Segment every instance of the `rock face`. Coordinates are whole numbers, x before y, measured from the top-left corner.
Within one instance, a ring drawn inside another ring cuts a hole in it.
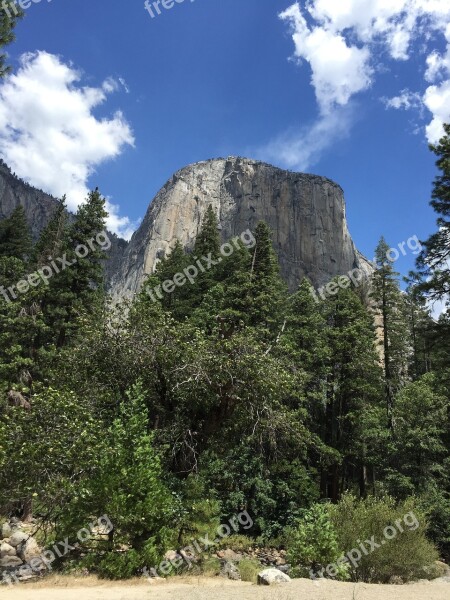
[[[140,227],[135,233],[125,251],[120,268],[112,280],[112,292],[117,297],[135,294],[147,274],[152,273],[159,258],[168,254],[177,238],[187,249],[191,248],[198,233],[208,205],[212,205],[218,216],[223,242],[249,229],[254,230],[259,221],[266,221],[274,232],[273,243],[279,257],[282,274],[292,292],[306,275],[317,288],[334,277],[358,267],[367,272],[371,270],[370,264],[356,249],[347,228],[343,191],[337,184],[323,177],[290,172],[253,160],[230,157],[193,164],[177,172],[160,191],[152,202]]]
[[[20,204],[24,208],[31,231],[34,239],[38,237],[40,232],[47,224],[56,206],[56,200],[48,194],[34,188],[18,178],[13,174],[5,163],[0,162],[0,220],[8,217]]]
[[[0,160],[0,221],[8,216],[19,206],[23,206],[34,241],[38,238],[41,231],[47,224],[57,206],[57,200],[48,194],[34,188],[14,175],[6,164]],[[118,271],[127,242],[112,234],[108,233],[111,243],[111,248],[108,252],[108,260],[105,265],[105,275],[108,283],[114,274]]]
[[[327,178],[282,170],[264,163],[242,158],[230,157],[197,163],[178,171],[163,187],[152,202],[140,227],[134,234],[130,243],[110,234],[112,245],[105,268],[106,279],[112,293],[116,298],[135,295],[147,275],[153,272],[158,260],[169,253],[177,239],[188,249],[192,248],[208,206],[212,205],[219,219],[223,242],[249,229],[254,230],[259,221],[266,221],[272,229],[274,247],[279,257],[281,272],[291,291],[295,290],[302,277],[307,276],[317,288],[325,284],[333,277],[357,268],[368,274],[372,269],[371,265],[356,249],[347,228],[344,197],[341,187]],[[0,162],[0,220],[10,215],[17,206],[23,205],[35,240],[49,220],[56,206],[56,199],[34,188],[17,178],[4,163]]]

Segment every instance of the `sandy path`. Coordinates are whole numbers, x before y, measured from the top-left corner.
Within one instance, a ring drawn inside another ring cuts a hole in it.
[[[42,585],[31,585],[23,584],[0,590],[0,597],[5,600],[227,600],[235,598],[239,600],[450,600],[450,583],[427,582],[400,586],[387,586],[341,583],[325,581],[317,585],[309,580],[295,580],[291,584],[267,588],[245,583],[238,583],[213,579],[193,579],[188,582],[167,582],[152,584],[145,583],[133,585],[99,584],[91,586],[70,587],[62,585],[47,588]]]

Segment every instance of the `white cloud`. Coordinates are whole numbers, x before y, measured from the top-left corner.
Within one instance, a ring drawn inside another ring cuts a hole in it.
[[[317,131],[330,132],[334,140],[342,136],[342,131],[337,135],[334,121],[325,117],[338,107],[346,107],[354,96],[368,90],[372,85],[379,70],[380,57],[387,55],[391,60],[408,61],[412,52],[413,42],[421,39],[427,48],[436,35],[447,35],[448,46],[446,54],[441,54],[435,49],[427,56],[425,79],[434,85],[419,92],[402,91],[395,97],[384,101],[387,107],[409,109],[413,108],[422,111],[426,108],[432,113],[432,120],[426,129],[427,138],[433,142],[442,130],[442,123],[450,118],[448,91],[450,79],[450,1],[446,0],[305,0],[293,4],[278,16],[290,25],[294,46],[294,58],[300,62],[307,62],[311,70],[311,83],[315,91],[319,109],[318,122],[311,127],[311,132]],[[297,147],[297,163],[309,165],[303,158],[308,154],[303,148],[304,132],[296,139],[289,133],[280,136],[267,145],[266,149],[280,148],[278,158],[286,162],[288,157],[291,161]],[[314,149],[309,155],[311,162],[321,154]],[[315,148],[321,146],[324,151],[330,144],[315,142]],[[285,149],[282,145],[282,139],[287,144]]]
[[[426,91],[424,98],[424,104],[433,115],[433,119],[426,129],[427,138],[430,143],[435,144],[440,140],[444,133],[443,125],[450,122],[450,79],[439,85],[430,86]]]
[[[305,171],[320,158],[323,152],[329,148],[339,140],[348,137],[352,122],[352,106],[338,108],[332,112],[323,115],[310,126],[286,132],[277,137],[264,147],[256,151],[256,155],[262,159],[272,162],[280,162],[288,168],[300,171]]]
[[[387,108],[400,109],[407,110],[421,108],[423,104],[422,97],[419,93],[415,92],[406,89],[401,92],[401,94],[390,99],[386,98],[381,98]]]
[[[304,59],[310,64],[312,72],[312,83],[315,89],[317,100],[323,113],[327,113],[336,105],[346,105],[353,95],[368,88],[371,82],[371,69],[369,65],[370,54],[367,49],[362,49],[347,43],[344,37],[325,27],[319,27],[309,28],[298,4],[294,4],[279,16],[280,18],[289,22],[293,30],[293,38],[295,46],[295,56],[300,59]]]
[[[57,197],[61,197],[66,193],[69,208],[75,210],[86,198],[88,191],[88,179],[95,172],[95,168],[107,160],[117,157],[127,145],[134,145],[132,130],[120,110],[110,118],[97,118],[93,111],[105,102],[108,95],[119,89],[119,83],[109,77],[99,88],[83,87],[80,83],[82,74],[56,56],[43,51],[22,55],[19,71],[5,80],[0,87],[0,154],[17,174],[32,184]],[[111,231],[130,237],[131,225],[128,218],[119,216],[118,207],[108,202],[107,210],[111,213],[107,224]]]

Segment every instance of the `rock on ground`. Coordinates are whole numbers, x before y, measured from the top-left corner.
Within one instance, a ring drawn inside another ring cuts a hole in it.
[[[258,574],[257,581],[258,585],[273,585],[277,584],[290,583],[291,581],[290,577],[284,573],[277,569],[273,568],[274,569],[266,569],[262,571]]]

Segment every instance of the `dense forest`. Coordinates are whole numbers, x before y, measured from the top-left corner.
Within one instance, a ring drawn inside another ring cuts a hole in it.
[[[291,295],[280,275],[269,227],[264,223],[221,246],[216,215],[210,207],[192,251],[177,243],[169,256],[161,260],[136,299],[117,303],[109,298],[103,279],[107,243],[105,201],[96,189],[70,220],[63,199],[37,242],[33,244],[22,207],[0,222],[0,523],[12,517],[34,525],[44,545],[64,539],[72,554],[60,553],[53,567],[89,570],[114,579],[147,572],[169,551],[206,539],[223,523],[239,523],[224,542],[229,547],[269,546],[285,549],[294,574],[308,574],[386,582],[396,575],[403,581],[430,576],[435,558],[450,558],[450,313],[450,126],[446,125],[444,138],[432,149],[438,160],[431,204],[438,217],[436,232],[424,243],[415,272],[408,274],[406,291],[390,257],[388,242],[380,239],[372,276],[353,285],[345,276],[328,283],[326,295],[319,296],[306,278]],[[93,544],[76,543],[77,533],[103,515],[111,526],[104,538]],[[340,562],[343,553],[376,539],[396,523],[396,538],[389,546],[373,542],[356,561]],[[0,49],[11,42],[17,19],[23,14],[0,13]],[[193,565],[172,562],[165,574],[176,573]],[[437,320],[431,314],[435,301],[448,306]],[[9,71],[4,53],[0,57],[0,78]]]
[[[191,252],[177,243],[168,257],[162,259],[135,300],[112,304],[103,285],[105,218],[104,200],[96,189],[68,223],[63,200],[36,244],[32,245],[22,208],[0,223],[0,514],[38,522],[56,538],[71,537],[95,516],[107,514],[114,526],[105,545],[80,560],[107,577],[128,577],[157,562],[169,548],[179,547],[244,510],[251,516],[252,527],[244,532],[249,542],[288,547],[293,563],[310,568],[326,564],[350,542],[352,530],[364,536],[378,531],[374,523],[389,524],[394,517],[413,510],[421,524],[417,543],[410,539],[401,559],[415,576],[426,555],[431,559],[450,556],[449,436],[450,358],[449,315],[444,312],[437,321],[430,316],[431,302],[448,298],[450,275],[448,263],[450,226],[450,125],[435,151],[438,158],[432,205],[438,216],[438,231],[426,241],[404,292],[389,256],[389,245],[381,238],[372,277],[356,286],[337,278],[324,300],[317,295],[306,278],[291,295],[282,281],[268,226],[260,222],[255,230],[221,247],[216,216],[210,207]],[[197,277],[181,281],[180,275],[191,271],[196,264]],[[317,541],[312,549],[308,535]]]

